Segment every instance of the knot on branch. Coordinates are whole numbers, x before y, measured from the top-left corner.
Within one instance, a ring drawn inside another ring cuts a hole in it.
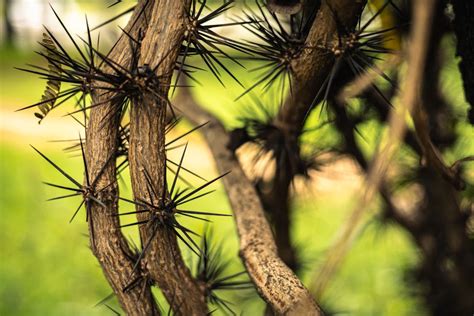
[[[184,36],[187,40],[196,39],[197,39],[199,30],[199,20],[196,18],[192,16],[189,16],[185,23],[185,27]]]

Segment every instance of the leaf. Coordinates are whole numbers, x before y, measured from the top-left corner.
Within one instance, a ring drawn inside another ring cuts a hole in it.
[[[52,110],[60,92],[61,82],[58,80],[51,79],[47,81],[45,89],[42,96],[41,101],[48,101],[40,104],[38,107],[41,113],[36,112],[34,115],[40,119],[38,123],[41,123],[42,119]],[[55,77],[59,78],[62,70],[61,66],[59,62],[55,62],[59,53],[53,40],[47,33],[43,33],[42,43],[44,46],[44,50],[48,57],[48,72],[51,77]]]

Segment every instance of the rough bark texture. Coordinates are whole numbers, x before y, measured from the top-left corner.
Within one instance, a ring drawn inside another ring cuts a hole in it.
[[[471,107],[468,114],[470,123],[474,125],[474,44],[474,25],[473,21],[474,11],[474,1],[458,0],[451,0],[455,16],[454,23],[454,29],[457,39],[457,49],[456,53],[461,59],[459,66],[462,76],[464,84],[464,91],[467,102],[470,103]]]
[[[293,78],[293,94],[287,99],[280,112],[276,120],[276,124],[287,130],[291,137],[298,137],[301,132],[306,116],[307,116],[317,92],[319,90],[328,74],[334,61],[334,57],[317,48],[318,45],[332,45],[337,42],[338,37],[335,13],[337,16],[337,20],[347,29],[352,29],[355,25],[359,18],[366,1],[360,0],[335,0],[331,1],[323,1],[314,22],[305,44],[307,48],[300,56],[292,62]]]
[[[117,213],[117,199],[118,193],[115,170],[115,159],[113,159],[99,182],[97,189],[108,186],[99,197],[108,207],[104,208],[94,204],[91,211],[91,236],[93,231],[95,236],[92,247],[125,312],[130,315],[150,315],[159,314],[148,285],[140,285],[124,294],[123,288],[140,275],[149,277],[159,285],[176,314],[193,315],[202,315],[208,313],[203,293],[191,277],[190,273],[183,263],[175,235],[167,227],[159,230],[151,245],[149,254],[145,255],[145,263],[140,265],[136,272],[133,272],[134,260],[126,242],[120,231]],[[131,106],[131,129],[129,159],[135,198],[149,200],[143,175],[145,168],[152,177],[154,188],[159,192],[166,190],[165,169],[164,137],[166,102],[156,102],[150,95],[146,94]],[[171,74],[177,54],[183,29],[184,1],[141,1],[137,7],[128,27],[128,32],[137,39],[139,31],[145,34],[141,47],[139,64],[149,63],[152,67],[162,60],[161,66],[157,69],[158,75]],[[92,109],[87,134],[87,158],[92,179],[110,157],[115,155],[119,123],[119,116],[112,116],[115,104],[106,103]],[[123,35],[108,57],[125,66],[130,65],[131,53],[128,38]],[[140,230],[142,242],[146,243],[150,237],[150,231],[143,226]],[[108,99],[110,95],[99,95],[94,101],[98,103]],[[164,76],[162,82],[163,87],[167,87],[170,81],[169,76]],[[166,95],[168,88],[163,88],[161,92]]]
[[[133,267],[134,263],[131,251],[120,229],[120,224],[117,216],[118,210],[118,186],[116,180],[115,155],[116,154],[119,120],[119,116],[110,116],[109,114],[114,111],[115,104],[109,102],[91,109],[89,123],[86,133],[86,156],[91,180],[95,178],[105,164],[109,162],[97,184],[96,190],[106,189],[101,192],[98,197],[107,207],[105,208],[96,203],[91,204],[90,212],[89,227],[91,239],[91,247],[101,266],[106,277],[118,298],[120,305],[128,315],[158,315],[159,311],[152,297],[150,286],[141,286],[126,292],[122,291],[132,280],[138,276],[139,272],[133,273]],[[109,57],[126,66],[129,59],[128,42],[126,36],[122,36],[110,54]],[[138,12],[144,7],[144,2],[140,2],[127,27],[128,31],[133,33],[137,28],[144,25],[144,20],[138,18]],[[111,96],[97,92],[93,99],[94,103],[102,103]],[[152,6],[155,1],[149,1],[148,6]]]
[[[260,294],[278,315],[320,315],[321,311],[314,301],[310,294],[298,278],[294,274],[282,261],[278,256],[278,251],[274,241],[271,229],[265,217],[262,205],[252,184],[245,175],[232,151],[227,148],[229,137],[221,124],[212,116],[203,110],[196,104],[187,90],[179,94],[176,101],[184,111],[185,116],[194,124],[201,124],[205,122],[209,122],[202,130],[216,162],[217,167],[220,173],[231,171],[223,180],[233,211],[240,240],[240,255],[252,280]]]
[[[160,226],[153,236],[151,226],[143,224],[140,229],[142,244],[146,244],[150,239],[152,241],[145,257],[146,270],[162,291],[176,313],[182,315],[205,315],[207,311],[204,294],[194,280],[184,263],[177,243],[176,236],[171,229],[166,226]],[[166,190],[165,179],[164,131],[161,127],[165,126],[165,104],[157,104],[149,100],[132,105],[130,116],[131,126],[129,157],[133,191],[136,199],[151,201],[147,193],[147,185],[144,176],[145,169],[150,174],[155,191],[161,197],[162,191]],[[139,222],[149,218],[149,214],[139,214],[137,218]],[[158,205],[159,201],[154,197],[154,204]]]
[[[130,138],[129,159],[133,190],[135,199],[147,200],[158,206],[162,196],[167,196],[166,172],[165,135],[167,101],[166,100],[172,73],[181,43],[182,35],[184,31],[185,1],[164,1],[156,0],[151,17],[146,35],[142,43],[139,65],[149,64],[152,69],[160,62],[156,75],[160,77],[160,93],[164,98],[159,100],[150,93],[145,93],[142,97],[133,102],[130,112]],[[139,227],[142,244],[146,244],[151,240],[150,246],[145,258],[146,270],[163,292],[175,313],[182,315],[206,315],[207,309],[204,294],[192,277],[190,272],[184,264],[175,234],[169,227],[161,224],[154,234],[150,225],[143,224]],[[145,170],[151,177],[152,186],[159,197],[148,197],[147,182],[145,176]],[[151,216],[145,212],[137,215],[139,221],[146,220]]]

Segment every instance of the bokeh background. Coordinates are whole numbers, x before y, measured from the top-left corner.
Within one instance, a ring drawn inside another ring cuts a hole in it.
[[[82,129],[64,110],[53,111],[40,125],[32,110],[15,112],[20,108],[39,101],[44,88],[44,82],[33,75],[13,69],[28,64],[45,64],[34,51],[39,49],[43,24],[49,26],[59,37],[64,36],[46,0],[10,0],[2,0],[2,9],[0,55],[0,315],[114,315],[113,311],[95,304],[111,293],[97,262],[88,248],[87,228],[82,211],[72,224],[67,223],[80,200],[62,200],[50,202],[46,200],[59,194],[54,188],[45,187],[41,182],[65,183],[63,178],[29,147],[33,144],[78,179],[83,176],[82,163],[78,153],[62,151],[69,143],[56,141],[75,139]],[[342,267],[323,297],[323,304],[335,312],[350,315],[424,315],[423,308],[414,292],[405,281],[408,272],[417,262],[418,254],[408,235],[396,226],[381,224],[377,219],[378,205],[374,205],[366,220],[363,231],[355,242]],[[310,180],[299,183],[295,188],[298,197],[294,201],[294,239],[304,265],[301,276],[308,284],[343,222],[353,207],[362,182],[359,170],[352,161],[343,159],[327,165],[313,174]],[[229,84],[225,89],[209,73],[198,73],[197,77],[205,84],[192,89],[199,102],[223,120],[227,126],[238,126],[237,115],[247,100],[233,101],[242,91],[236,84]],[[111,8],[106,7],[114,1],[99,1],[49,0],[73,34],[84,34],[86,12],[91,27],[130,7],[134,2],[126,1]],[[453,52],[454,39],[447,37],[443,42],[446,52],[446,64],[443,71],[443,90],[458,113],[466,113],[466,107],[461,82]],[[212,160],[204,142],[196,133],[187,137],[190,143],[185,166],[210,179],[216,175]],[[237,255],[238,245],[232,218],[215,219],[213,225],[215,240],[224,242],[223,256],[232,261],[231,268],[236,271],[242,269]],[[203,210],[231,213],[222,186],[216,185],[217,192],[195,203],[195,207]],[[264,309],[264,304],[258,299],[248,299],[248,294],[242,293],[233,299],[237,311],[242,310],[244,315],[259,315]],[[367,153],[373,152],[379,133],[383,127],[376,124],[368,124],[361,129],[362,142]],[[126,16],[113,25],[100,30],[101,47],[105,51],[120,34],[116,24],[126,24]],[[329,127],[318,130],[313,136],[321,147],[334,142],[335,134]],[[127,177],[125,173],[121,181],[121,193],[131,196]],[[250,83],[251,78],[245,70],[236,67],[237,76]],[[474,152],[472,140],[461,143],[459,150]],[[178,135],[191,127],[183,123],[170,137]],[[461,124],[459,132],[469,136],[473,129]],[[125,229],[126,235],[136,239],[136,228]],[[200,231],[202,225],[189,220],[189,225]],[[15,32],[9,35],[6,22],[7,17]],[[402,203],[409,205],[415,197],[408,195]],[[133,209],[131,205],[123,204],[121,210]],[[183,246],[185,256],[192,257]],[[112,299],[111,306],[118,309]],[[179,151],[170,155],[179,156]]]

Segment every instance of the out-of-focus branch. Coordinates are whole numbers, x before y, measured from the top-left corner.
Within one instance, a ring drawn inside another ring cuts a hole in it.
[[[429,128],[427,115],[424,110],[421,102],[417,102],[413,111],[413,117],[417,138],[423,152],[423,158],[425,159],[425,163],[429,165],[440,174],[456,188],[456,189],[461,190],[465,188],[465,181],[460,177],[460,173],[446,165],[439,151],[432,142],[429,133]]]
[[[321,312],[308,291],[292,271],[282,261],[279,257],[271,229],[265,217],[261,203],[253,185],[245,175],[237,159],[231,150],[227,148],[229,137],[223,126],[211,115],[196,104],[189,90],[182,88],[175,101],[183,111],[183,115],[193,123],[198,125],[209,122],[202,130],[208,144],[215,159],[216,165],[220,173],[231,171],[223,180],[233,211],[240,240],[240,255],[251,278],[260,294],[271,306],[275,313],[289,315],[320,315]]]
[[[462,76],[464,84],[464,91],[467,102],[469,102],[471,106],[468,116],[470,123],[474,126],[474,44],[474,23],[472,23],[472,18],[474,15],[474,1],[456,0],[452,0],[453,9],[455,16],[454,23],[454,29],[457,39],[457,48],[456,53],[461,59],[459,66]]]
[[[336,116],[334,123],[336,128],[341,134],[344,141],[344,146],[343,151],[352,156],[366,174],[369,170],[369,164],[364,156],[362,151],[355,139],[356,128],[356,124],[349,116],[346,110],[345,103],[341,103],[337,100],[345,93],[342,92],[332,101],[330,103]],[[389,216],[394,219],[395,219],[405,227],[414,230],[417,225],[412,215],[400,209],[393,203],[389,189],[386,182],[384,180],[380,185],[380,194],[384,201],[385,205],[384,209],[385,215]]]
[[[298,261],[296,249],[294,248],[291,237],[292,217],[290,186],[294,176],[290,175],[288,170],[278,170],[272,180],[266,181],[262,178],[256,185],[258,194],[270,223],[272,225],[279,256],[289,268],[296,272],[300,266]]]
[[[367,176],[365,188],[361,195],[362,197],[341,230],[330,250],[326,260],[314,279],[311,288],[318,298],[327,286],[331,277],[335,274],[356,236],[363,216],[376,196],[388,168],[406,132],[406,114],[412,112],[421,92],[421,87],[428,48],[429,37],[433,16],[435,0],[416,0],[414,4],[414,21],[411,32],[408,54],[408,69],[401,94],[401,107],[398,112],[395,108],[391,111],[389,121],[389,138],[386,145],[378,150],[372,162]]]
[[[435,23],[430,34],[428,58],[431,62],[425,68],[425,78],[420,99],[415,105],[412,115],[415,128],[416,137],[422,151],[421,156],[423,159],[424,164],[434,169],[458,190],[464,189],[465,183],[460,174],[455,169],[451,169],[444,161],[440,152],[437,146],[445,146],[454,140],[454,134],[450,112],[447,102],[442,94],[436,89],[439,85],[439,75],[442,62],[442,57],[439,41],[445,33],[447,28],[447,24],[443,9],[445,7],[439,2],[436,9]]]
[[[93,96],[93,102],[102,106],[92,107],[86,133],[86,156],[88,168],[90,178],[96,178],[106,164],[105,170],[98,180],[96,189],[99,193],[97,197],[106,207],[102,206],[97,203],[91,203],[89,225],[91,248],[98,260],[106,277],[114,291],[123,310],[129,315],[158,315],[159,311],[148,285],[124,291],[131,278],[138,277],[138,272],[133,270],[134,258],[126,240],[121,232],[118,217],[118,187],[116,179],[116,170],[115,159],[119,126],[119,117],[110,115],[115,109],[116,104],[107,101],[112,96],[108,93],[96,92]],[[151,8],[154,4],[154,0],[146,1],[140,1],[126,28],[127,32],[135,36],[139,28],[145,28],[145,20],[140,17],[140,13]],[[110,58],[123,65],[128,63],[130,54],[128,40],[124,34],[119,40],[109,55]]]
[[[415,211],[418,227],[414,230],[400,223],[404,227],[410,232],[415,242],[423,255],[414,270],[416,280],[421,286],[424,300],[431,314],[436,315],[462,315],[471,313],[474,309],[474,287],[470,281],[474,278],[474,256],[472,252],[473,245],[468,226],[469,204],[462,203],[461,194],[454,189],[457,183],[451,178],[447,177],[436,163],[442,163],[441,159],[437,162],[430,161],[425,149],[419,156],[424,158],[424,163],[417,171],[416,180],[423,190],[423,197],[419,206]],[[437,1],[435,21],[431,30],[428,58],[431,62],[425,65],[422,92],[418,106],[422,109],[423,121],[421,126],[415,127],[423,129],[424,146],[433,146],[436,155],[438,149],[452,148],[463,135],[457,135],[454,129],[454,113],[452,113],[452,106],[439,89],[443,63],[443,47],[439,42],[449,28],[446,24],[445,5],[442,1]],[[457,176],[461,174],[461,164],[471,158],[467,157],[459,160],[449,167],[444,166],[447,170]],[[449,269],[446,269],[446,262],[450,262]],[[442,156],[430,158],[437,159]]]

